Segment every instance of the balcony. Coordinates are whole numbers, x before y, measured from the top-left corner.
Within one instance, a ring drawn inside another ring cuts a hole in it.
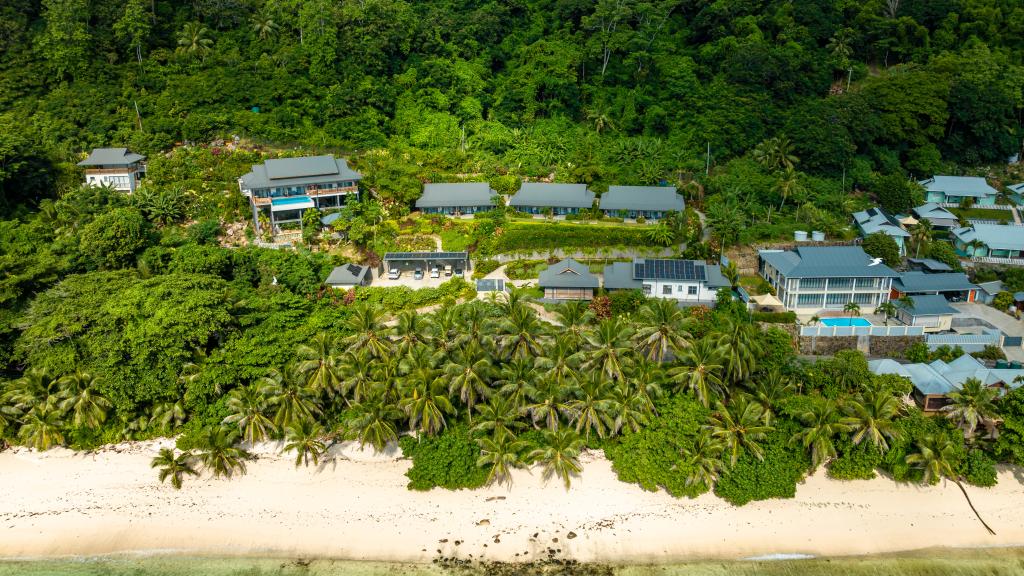
[[[141,171],[137,168],[129,167],[123,167],[125,168],[95,169],[89,168],[84,171],[86,175],[125,175]]]
[[[273,199],[278,199],[296,196],[306,196],[311,198],[318,197],[323,197],[358,193],[358,189],[355,185],[350,187],[337,187],[317,189],[311,187],[307,187],[304,192],[293,194],[282,194],[269,197],[251,195],[253,202],[256,206],[266,206],[270,205]]]

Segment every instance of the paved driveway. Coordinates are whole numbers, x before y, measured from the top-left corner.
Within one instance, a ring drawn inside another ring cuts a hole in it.
[[[1024,322],[1017,320],[1013,317],[984,304],[965,302],[951,303],[952,307],[956,308],[960,312],[956,316],[967,317],[972,317],[982,319],[992,324],[1009,336],[1024,336]]]

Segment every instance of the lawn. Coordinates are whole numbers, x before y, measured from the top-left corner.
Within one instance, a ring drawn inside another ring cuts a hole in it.
[[[996,220],[1002,222],[1012,222],[1013,218],[1011,212],[1007,210],[980,208],[972,208],[968,209],[952,208],[951,211],[958,216],[969,219]]]

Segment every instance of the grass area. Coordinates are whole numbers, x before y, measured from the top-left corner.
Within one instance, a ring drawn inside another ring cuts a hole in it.
[[[454,227],[447,230],[442,230],[439,235],[442,242],[442,249],[446,251],[466,251],[473,240],[470,234],[464,229],[460,227]]]
[[[953,208],[949,210],[958,216],[969,219],[974,219],[997,220],[1003,222],[1012,222],[1013,218],[1011,212],[1007,210],[1003,210],[982,208],[973,208],[967,209]]]
[[[538,276],[548,265],[546,260],[516,260],[506,263],[505,274],[512,280],[527,280],[536,279]],[[594,274],[599,274],[603,273],[605,267],[612,262],[630,262],[632,259],[622,258],[603,259],[600,258],[596,259],[577,259],[583,264],[587,265],[590,272]]]
[[[771,292],[769,283],[761,277],[756,275],[752,276],[741,276],[739,280],[740,285],[752,296],[757,295],[767,294]]]

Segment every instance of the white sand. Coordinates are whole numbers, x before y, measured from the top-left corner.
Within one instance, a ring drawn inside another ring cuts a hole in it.
[[[190,479],[180,492],[159,483],[148,461],[167,440],[118,446],[90,455],[58,449],[42,454],[23,449],[0,453],[0,557],[25,557],[103,554],[121,552],[180,552],[217,555],[293,555],[371,560],[428,561],[439,555],[498,560],[535,559],[546,556],[548,547],[559,551],[558,556],[584,560],[635,562],[696,558],[739,558],[780,554],[844,555],[940,547],[1024,545],[1024,488],[1011,470],[1000,471],[1000,484],[994,489],[967,488],[978,508],[999,535],[990,537],[974,518],[957,487],[949,483],[927,488],[897,484],[885,479],[844,483],[830,480],[820,473],[799,486],[796,499],[762,502],[736,508],[711,495],[680,500],[619,482],[602,456],[586,455],[584,474],[568,493],[558,483],[542,484],[539,471],[516,473],[514,486],[471,491],[409,492],[403,474],[410,464],[391,455],[373,456],[348,447],[322,469],[293,469],[291,457],[276,455],[270,446],[262,447],[260,461],[250,463],[248,475],[231,480]]]

